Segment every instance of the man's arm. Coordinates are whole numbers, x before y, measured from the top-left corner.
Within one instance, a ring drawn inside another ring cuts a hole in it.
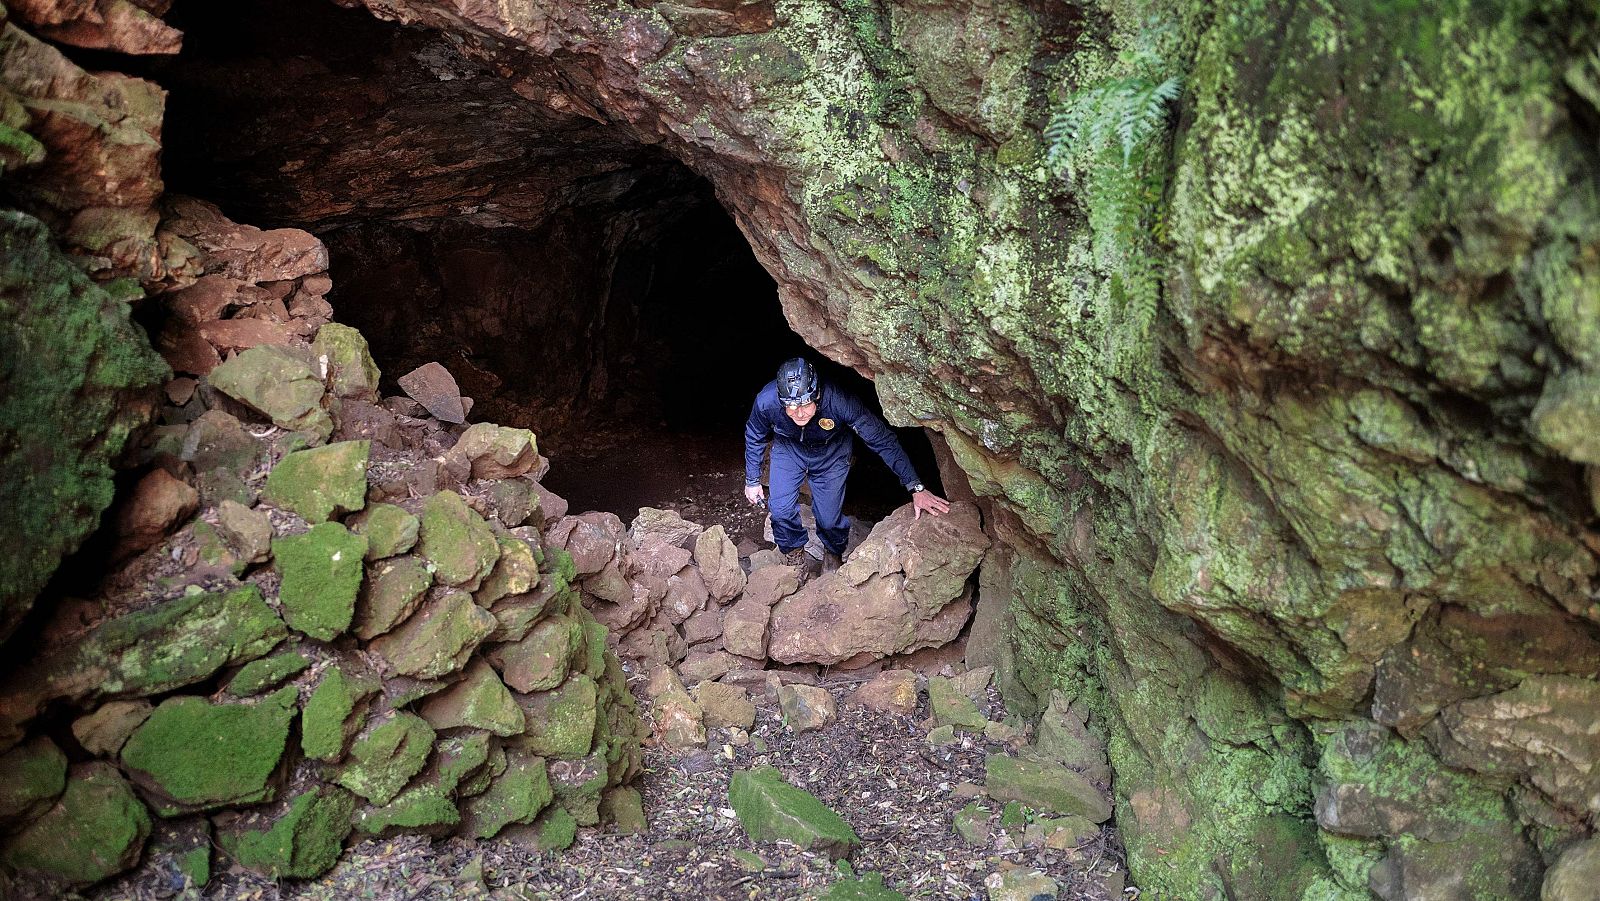
[[[760,397],[758,394],[745,427],[745,457],[746,471],[745,475],[746,497],[750,495],[749,488],[755,487],[759,488],[761,468],[764,452],[772,436],[771,424],[760,409]]]

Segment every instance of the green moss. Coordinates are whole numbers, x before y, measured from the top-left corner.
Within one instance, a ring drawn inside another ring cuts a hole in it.
[[[530,824],[554,797],[543,758],[512,750],[508,755],[505,771],[495,778],[487,790],[463,802],[462,809],[466,831],[480,839],[492,838],[507,826],[515,823]]]
[[[283,577],[279,593],[285,620],[291,627],[321,641],[332,640],[350,627],[363,574],[363,559],[367,546],[367,537],[351,533],[341,524],[328,522],[315,525],[305,534],[273,539],[272,546],[276,566]]]
[[[392,830],[411,830],[456,825],[462,817],[448,791],[437,783],[424,782],[406,789],[385,805],[360,811],[355,820],[355,827],[365,833],[375,836]]]
[[[435,576],[441,584],[457,586],[469,591],[475,590],[491,572],[500,554],[500,547],[488,524],[454,492],[444,491],[431,496],[425,504],[422,512],[418,552],[435,565]]]
[[[40,735],[0,755],[0,820],[11,821],[27,818],[40,812],[54,801],[66,786],[67,758],[48,737]]]
[[[136,864],[152,826],[148,811],[113,766],[99,762],[82,765],[73,772],[58,803],[8,841],[0,858],[7,866],[19,871],[35,873],[78,887],[97,882]]]
[[[422,770],[430,753],[436,733],[424,720],[413,714],[401,712],[393,714],[371,726],[351,747],[348,761],[333,777],[335,782],[355,792],[376,805],[384,805],[393,799],[412,777]]]
[[[340,442],[321,447],[296,451],[283,458],[269,474],[263,493],[265,501],[297,513],[311,523],[324,523],[334,516],[361,510],[365,504],[367,486],[366,470],[370,453],[370,440]]]
[[[730,783],[729,802],[752,841],[760,842],[781,840],[791,842],[803,849],[824,851],[836,858],[843,856],[861,841],[848,823],[814,796],[785,782],[777,769],[769,766],[735,772]]]
[[[219,831],[218,840],[222,850],[244,868],[271,878],[315,878],[332,868],[341,853],[344,839],[350,832],[355,800],[351,793],[329,786],[316,786],[297,795],[281,809],[265,814],[252,814]]]
[[[361,516],[348,523],[353,531],[368,536],[367,560],[372,561],[405,553],[413,547],[417,539],[420,525],[419,519],[395,504],[370,504]]]
[[[548,807],[536,820],[534,825],[536,832],[536,848],[546,852],[564,850],[572,845],[576,838],[577,822],[571,814],[561,807]]]
[[[337,323],[327,323],[320,328],[312,344],[312,351],[327,360],[329,386],[337,396],[377,400],[380,372],[373,359],[364,336],[354,328]]]
[[[271,650],[288,634],[275,613],[266,605],[257,586],[250,584],[227,590],[186,594],[107,621],[81,637],[54,650],[18,672],[7,704],[0,704],[8,719],[30,718],[46,701],[57,698],[88,700],[109,696],[147,696],[202,681],[227,664],[249,661]]]
[[[247,349],[223,362],[209,374],[208,379],[213,386],[267,416],[279,427],[303,433],[314,443],[326,441],[333,431],[332,419],[323,405],[325,387],[308,350],[280,345],[261,345]]]
[[[348,678],[340,666],[335,665],[326,670],[305,704],[302,714],[301,743],[303,751],[308,757],[329,762],[335,761],[343,755],[345,746],[361,723],[351,719],[358,703],[376,689],[365,680]]]
[[[236,697],[248,697],[274,687],[290,677],[303,671],[310,666],[311,661],[299,651],[286,651],[245,665],[227,684],[226,691]]]
[[[354,628],[355,634],[362,639],[370,639],[388,631],[411,614],[433,583],[433,574],[427,564],[418,557],[408,555],[377,562],[369,567],[367,577],[359,596]]]
[[[211,703],[196,697],[170,698],[158,706],[122,748],[122,764],[164,799],[158,811],[164,816],[271,799],[275,791],[270,781],[282,757],[295,711],[296,688],[290,686],[256,703]]]
[[[886,886],[883,875],[879,873],[867,873],[858,878],[846,878],[838,880],[829,886],[828,890],[819,896],[819,901],[904,901],[905,895]]]
[[[518,699],[526,714],[527,726],[525,733],[510,740],[533,753],[558,759],[574,759],[583,757],[591,751],[597,724],[597,684],[592,678],[580,674],[572,676],[560,686],[552,690]]]
[[[9,636],[64,555],[71,553],[96,526],[112,498],[112,465],[132,429],[148,419],[150,407],[130,402],[169,376],[169,370],[129,319],[127,306],[94,285],[72,260],[57,251],[43,223],[20,213],[0,210],[0,362],[6,388],[0,400],[0,500],[11,528],[28,539],[0,557],[0,641]]]

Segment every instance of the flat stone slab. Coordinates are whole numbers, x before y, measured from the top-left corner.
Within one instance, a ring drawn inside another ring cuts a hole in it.
[[[436,362],[430,362],[398,378],[397,383],[406,394],[424,406],[433,417],[445,422],[457,424],[465,423],[466,411],[457,382],[444,366]]]
[[[752,841],[788,841],[806,850],[822,851],[837,860],[862,841],[850,825],[813,795],[787,783],[776,768],[768,766],[733,773],[729,792],[730,804]]]

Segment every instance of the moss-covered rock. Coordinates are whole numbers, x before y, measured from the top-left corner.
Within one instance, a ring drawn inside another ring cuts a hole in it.
[[[333,431],[333,421],[324,405],[325,388],[309,350],[279,345],[259,345],[245,350],[219,365],[209,374],[208,379],[213,386],[266,416],[282,428],[304,433],[316,442],[326,441]]]
[[[121,761],[161,815],[168,816],[270,800],[276,792],[273,780],[283,756],[295,711],[296,689],[291,685],[255,703],[211,703],[199,697],[173,697],[161,703],[122,748]]]
[[[366,475],[371,442],[367,440],[341,442],[294,452],[288,455],[276,465],[268,476],[263,495],[268,502],[296,513],[313,524],[327,522],[331,517],[361,510],[365,504],[367,486]]]
[[[439,731],[463,727],[481,729],[498,736],[508,736],[522,733],[525,725],[523,712],[494,669],[481,659],[469,664],[462,678],[450,688],[432,696],[421,706],[420,715]]]
[[[861,840],[848,823],[814,796],[785,782],[777,768],[767,766],[734,772],[730,783],[729,802],[752,841],[788,841],[804,849],[824,852],[835,858],[846,856]]]
[[[344,667],[336,664],[327,669],[306,702],[301,717],[301,746],[307,757],[328,762],[336,761],[343,756],[346,746],[363,725],[362,703],[378,690],[377,680],[358,673],[347,674]]]
[[[352,533],[339,523],[325,522],[314,526],[306,533],[275,539],[272,544],[276,567],[283,576],[279,596],[287,625],[305,634],[324,641],[332,640],[350,628],[363,575],[363,560],[367,545],[365,536]]]
[[[495,535],[484,520],[456,493],[446,491],[432,495],[423,506],[417,552],[434,564],[436,577],[441,584],[458,586],[468,591],[474,591],[492,571],[500,551]]]
[[[396,505],[381,503],[368,506],[360,515],[347,521],[347,525],[355,532],[366,535],[368,539],[367,561],[373,561],[406,553],[415,545],[419,533],[420,519]]]
[[[504,597],[529,593],[538,585],[540,573],[533,549],[525,542],[510,536],[504,536],[498,539],[500,550],[499,558],[490,574],[475,593],[476,600],[487,608]]]
[[[544,759],[529,753],[514,750],[507,752],[506,768],[485,791],[462,802],[462,833],[481,839],[492,838],[507,826],[516,823],[532,823],[537,815],[551,802],[553,796]]]
[[[1083,816],[1096,823],[1109,819],[1113,810],[1106,795],[1077,773],[1055,764],[996,754],[988,756],[985,765],[986,778],[985,787],[990,797],[1003,801],[1018,801],[1034,807],[1062,814]]]
[[[587,676],[576,673],[555,689],[530,695],[516,697],[525,714],[527,727],[523,734],[509,739],[510,744],[539,755],[559,759],[581,758],[590,752],[594,740],[598,712],[598,694],[596,682]]]
[[[338,323],[328,323],[319,328],[312,344],[313,354],[326,359],[328,386],[339,397],[351,397],[364,400],[377,399],[380,372],[372,357],[365,337],[357,329]]]
[[[446,591],[431,601],[399,627],[375,639],[369,647],[387,660],[395,672],[424,679],[446,675],[461,669],[471,654],[495,629],[494,617],[473,602],[471,596],[462,592]]]
[[[601,813],[602,821],[611,824],[618,834],[628,835],[644,833],[648,828],[641,795],[635,787],[619,786],[605,792],[601,802]]]
[[[67,758],[49,737],[40,735],[0,755],[0,822],[13,822],[35,818],[49,808],[65,789],[67,774]]]
[[[0,359],[4,360],[5,395],[0,398],[0,507],[6,510],[9,527],[27,539],[0,557],[0,640],[9,637],[63,556],[73,551],[96,526],[112,498],[112,465],[132,429],[145,422],[154,406],[133,402],[167,377],[168,369],[129,318],[127,305],[90,281],[72,260],[59,252],[42,222],[20,213],[0,210]]]
[[[400,711],[372,721],[351,747],[348,761],[334,776],[334,781],[376,805],[387,805],[426,764],[435,736],[434,730],[421,717]]]
[[[538,850],[547,852],[564,850],[571,846],[576,838],[577,822],[567,810],[558,806],[551,806],[538,816],[532,825],[534,832],[534,845]]]
[[[299,650],[290,650],[251,662],[240,669],[226,685],[224,690],[236,697],[247,697],[275,687],[287,679],[307,669],[312,661]]]
[[[411,615],[422,602],[433,581],[433,574],[428,565],[419,557],[407,555],[384,560],[371,564],[359,595],[353,631],[361,639],[371,639],[388,631]]]
[[[351,818],[355,808],[355,796],[337,787],[314,784],[281,803],[260,811],[253,811],[218,825],[217,840],[222,852],[243,868],[273,878],[313,878],[326,872],[337,862],[345,838],[351,830]]]
[[[574,662],[584,653],[584,638],[582,626],[576,619],[562,615],[553,615],[545,618],[519,641],[497,645],[489,652],[489,656],[499,669],[508,685],[518,692],[529,693],[552,689],[564,682]]]
[[[252,660],[270,651],[287,633],[282,621],[263,600],[259,588],[251,584],[230,589],[186,594],[110,619],[19,669],[0,692],[0,727],[11,729],[33,716],[48,701],[58,699],[82,702],[107,697],[133,697],[156,694],[202,681],[228,664]]]
[[[15,870],[39,874],[75,887],[91,884],[129,868],[138,861],[151,826],[149,813],[113,765],[96,761],[75,768],[55,806],[6,842],[0,852],[0,860]]]

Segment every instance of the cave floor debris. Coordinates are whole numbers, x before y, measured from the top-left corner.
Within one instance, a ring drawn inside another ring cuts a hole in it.
[[[543,853],[510,841],[433,840],[419,835],[364,841],[349,848],[337,868],[317,880],[274,880],[223,868],[202,894],[186,893],[170,875],[142,868],[91,893],[90,898],[141,901],[179,897],[257,901],[284,899],[415,901],[476,897],[504,901],[603,899],[798,899],[818,896],[841,877],[827,857],[779,843],[756,845],[747,838],[728,804],[727,789],[733,770],[769,764],[849,820],[864,842],[849,859],[857,874],[882,873],[886,885],[914,899],[987,899],[986,877],[1017,867],[1042,871],[1060,884],[1059,899],[1110,901],[1125,869],[1120,843],[1111,824],[1072,850],[1024,848],[996,828],[987,847],[968,846],[952,829],[952,816],[971,801],[959,786],[983,783],[985,755],[1004,746],[972,734],[938,749],[926,743],[927,698],[915,717],[881,713],[842,702],[863,679],[840,673],[822,681],[839,702],[839,717],[821,730],[797,734],[783,726],[775,700],[757,696],[757,722],[744,746],[735,746],[728,731],[712,728],[706,748],[683,752],[648,745],[645,770],[638,782],[648,820],[647,832],[626,836],[599,829],[580,829],[575,844],[565,852]],[[631,677],[644,711],[643,677]],[[998,719],[1000,704],[991,688],[988,706]]]

